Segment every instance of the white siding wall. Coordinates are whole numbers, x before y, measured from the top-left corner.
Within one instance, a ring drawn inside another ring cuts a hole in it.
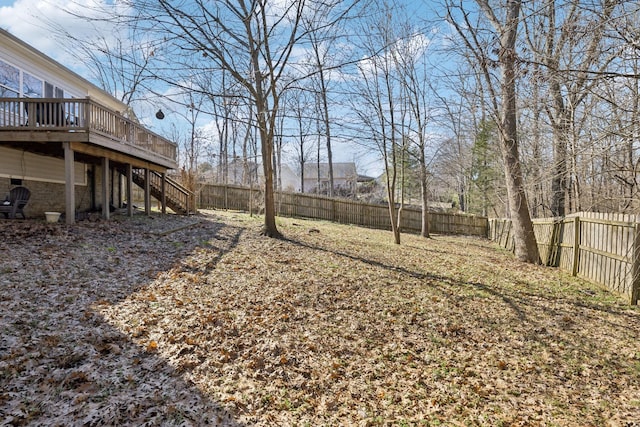
[[[65,183],[65,173],[64,160],[57,158],[38,155],[31,153],[4,147],[0,147],[0,177],[9,178],[16,178],[26,180],[60,183]],[[86,165],[76,162],[75,165],[75,185],[86,185]]]

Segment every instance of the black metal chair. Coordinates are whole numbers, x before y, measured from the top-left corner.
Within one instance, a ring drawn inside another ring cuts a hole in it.
[[[28,203],[30,196],[30,191],[26,187],[18,186],[11,189],[7,198],[5,201],[0,203],[0,213],[4,214],[5,218],[15,219],[17,214],[19,214],[25,219],[26,219],[23,209]]]

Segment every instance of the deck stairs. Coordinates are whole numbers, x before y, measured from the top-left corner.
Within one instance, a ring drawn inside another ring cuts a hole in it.
[[[176,181],[168,177],[165,177],[165,189],[166,205],[175,212],[179,214],[187,215],[196,213],[194,193],[189,190]],[[149,185],[151,195],[158,200],[162,200],[162,175],[154,171],[149,171],[150,181]],[[133,169],[132,179],[135,184],[144,189],[145,187],[145,175],[144,170],[137,169]],[[126,176],[126,171],[122,170],[120,172]]]

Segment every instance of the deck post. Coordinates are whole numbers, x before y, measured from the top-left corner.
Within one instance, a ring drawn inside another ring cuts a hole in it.
[[[102,161],[102,215],[105,220],[108,220],[110,216],[110,207],[109,203],[110,195],[109,189],[110,175],[110,170],[109,159],[103,156]]]
[[[150,179],[150,169],[145,167],[144,172],[145,181],[144,184],[144,192],[145,214],[150,217],[151,213],[151,202]]]
[[[133,179],[132,166],[129,162],[126,166],[126,188],[127,210],[127,215],[132,218],[133,215],[133,210],[132,191]]]
[[[75,221],[75,187],[74,152],[71,148],[71,144],[68,142],[63,142],[65,170],[65,222],[72,225]]]
[[[162,214],[166,214],[166,173],[163,172],[161,175],[161,208]]]

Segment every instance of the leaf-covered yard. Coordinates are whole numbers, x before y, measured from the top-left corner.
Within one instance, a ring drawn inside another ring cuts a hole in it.
[[[621,426],[640,425],[640,311],[615,295],[552,269],[518,263],[512,256],[484,240],[440,235],[428,240],[405,234],[402,246],[395,246],[388,232],[311,221],[278,219],[286,240],[272,240],[259,235],[261,220],[237,213],[206,212],[196,217],[141,217],[70,226],[32,221],[0,221],[0,332],[0,421],[5,425],[252,425],[271,426],[408,425]]]

